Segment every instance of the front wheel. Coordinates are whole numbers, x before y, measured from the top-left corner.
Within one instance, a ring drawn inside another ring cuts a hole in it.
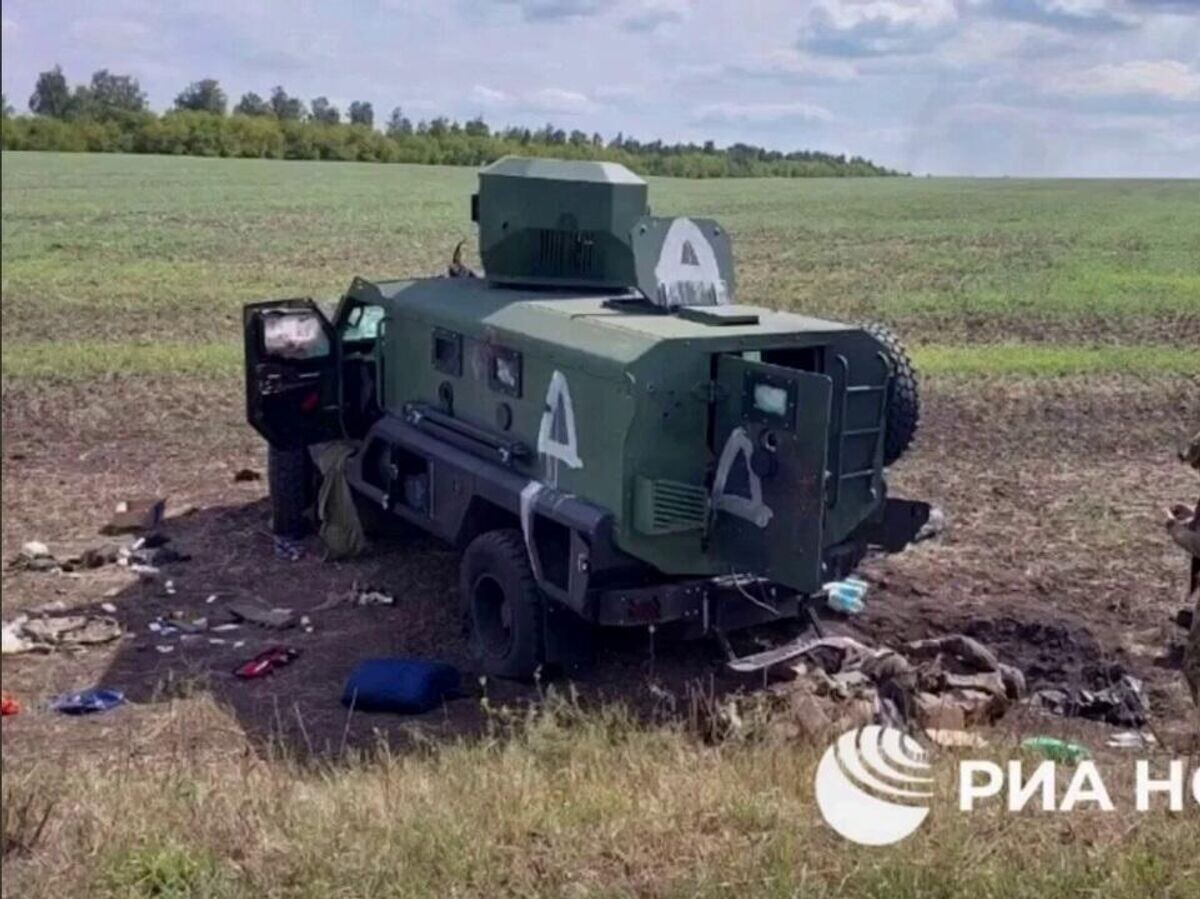
[[[464,553],[460,569],[460,592],[468,621],[470,649],[473,657],[485,674],[508,678],[527,679],[533,676],[543,661],[542,596],[537,587],[523,536],[518,529],[488,531],[473,540]]]

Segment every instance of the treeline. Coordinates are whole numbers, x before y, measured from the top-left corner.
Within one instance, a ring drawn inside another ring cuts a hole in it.
[[[322,96],[307,103],[276,86],[267,98],[247,92],[228,114],[228,98],[215,79],[194,82],[176,97],[174,108],[158,116],[150,110],[136,79],[102,70],[94,74],[90,83],[70,88],[59,67],[41,74],[28,104],[32,115],[16,115],[3,97],[2,147],[7,150],[143,153],[225,157],[410,163],[479,166],[507,154],[617,161],[642,174],[700,178],[740,176],[829,177],[897,175],[862,158],[808,151],[784,153],[746,144],[717,148],[713,142],[665,144],[661,141],[644,142],[619,134],[611,140],[578,130],[567,131],[549,124],[537,129],[510,127],[495,130],[479,117],[463,123],[442,117],[412,122],[398,106],[377,131],[371,103],[363,101],[352,102],[345,122],[339,109]]]

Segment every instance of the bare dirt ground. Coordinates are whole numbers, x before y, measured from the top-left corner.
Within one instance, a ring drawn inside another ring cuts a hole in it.
[[[178,591],[170,596],[113,565],[74,576],[4,570],[4,616],[54,600],[84,610],[112,601],[127,635],[115,644],[78,653],[5,658],[3,687],[20,698],[26,710],[2,729],[5,757],[48,760],[109,751],[147,762],[166,752],[239,753],[267,751],[275,741],[319,753],[389,737],[394,741],[473,732],[484,724],[478,699],[466,698],[422,717],[347,714],[338,701],[346,675],[363,658],[394,654],[438,658],[464,666],[472,693],[482,690],[470,672],[456,609],[456,555],[424,538],[382,547],[351,563],[324,562],[315,539],[299,562],[276,558],[268,528],[264,481],[234,482],[238,468],[263,469],[262,444],[243,422],[238,382],[179,378],[154,382],[129,379],[61,385],[12,382],[4,391],[3,556],[10,560],[25,540],[42,539],[58,556],[105,540],[96,534],[119,499],[150,494],[167,495],[172,544],[192,557],[167,570]],[[1194,381],[1125,379],[935,381],[927,385],[925,419],[917,447],[895,472],[894,493],[931,499],[944,507],[951,527],[940,540],[865,567],[873,586],[868,611],[852,627],[874,640],[887,643],[956,630],[974,634],[1025,671],[1033,685],[1079,681],[1088,666],[1117,661],[1146,681],[1156,728],[1171,736],[1194,728],[1171,646],[1181,638],[1169,620],[1182,602],[1186,565],[1161,531],[1161,510],[1172,501],[1191,501],[1198,490],[1193,475],[1173,459],[1174,444],[1200,420],[1200,391]],[[663,695],[685,696],[689,688],[712,694],[748,686],[725,674],[712,644],[669,644],[638,633],[606,636],[595,669],[577,684],[584,700],[619,699],[650,714],[664,713]],[[357,583],[381,586],[396,596],[395,607],[341,607],[312,613],[314,632],[242,630],[183,642],[150,634],[147,623],[175,611],[217,621],[227,600],[250,595],[303,614]],[[56,693],[98,684],[124,690],[131,702],[114,713],[67,720],[43,707]],[[206,731],[171,740],[170,697],[212,698],[224,712]],[[244,683],[230,674],[237,663],[278,642],[300,649],[298,661],[267,679]],[[487,683],[489,703],[519,703],[537,696],[538,686]],[[779,637],[769,632],[742,637],[745,646]],[[1072,723],[1041,721],[1035,726],[1070,732]],[[176,646],[164,655],[155,644]]]

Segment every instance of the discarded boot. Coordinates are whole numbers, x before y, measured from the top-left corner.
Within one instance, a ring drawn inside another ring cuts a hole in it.
[[[299,651],[289,647],[276,646],[267,650],[250,660],[237,667],[234,671],[235,676],[244,679],[254,679],[266,676],[278,668],[288,665],[299,655]]]

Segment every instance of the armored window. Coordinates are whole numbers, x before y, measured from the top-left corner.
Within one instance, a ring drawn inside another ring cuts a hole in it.
[[[383,307],[376,305],[356,305],[350,310],[342,327],[342,339],[344,343],[373,340],[377,339],[384,314]]]
[[[436,328],[433,333],[432,360],[434,367],[439,371],[459,378],[462,373],[462,335],[454,332]]]
[[[489,370],[489,386],[495,391],[519,398],[522,394],[522,355],[517,351],[503,347],[496,346],[492,348]]]

